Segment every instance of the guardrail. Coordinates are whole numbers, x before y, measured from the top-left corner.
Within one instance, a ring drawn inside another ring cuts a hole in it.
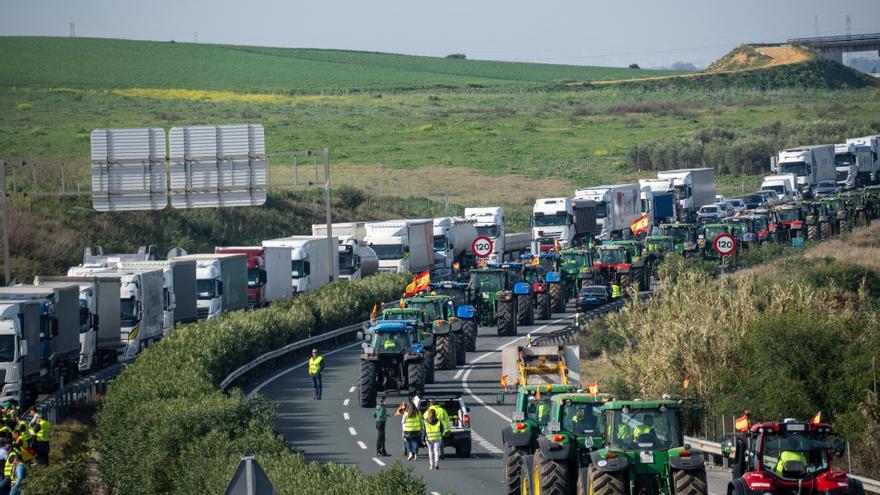
[[[35,404],[34,408],[51,423],[55,423],[61,420],[78,405],[91,399],[94,395],[105,392],[110,381],[121,373],[127,364],[120,363],[80,378],[54,392]]]

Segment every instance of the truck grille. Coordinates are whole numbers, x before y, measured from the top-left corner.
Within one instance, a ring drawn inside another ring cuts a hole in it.
[[[209,308],[197,308],[197,319],[201,319],[202,320],[207,319],[209,312]]]
[[[250,294],[248,294],[248,301],[249,305],[254,306],[258,303],[256,297]]]
[[[836,180],[839,181],[844,181],[847,179],[848,175],[848,171],[837,171],[836,176]]]
[[[540,237],[547,238],[560,238],[562,234],[561,232],[543,232],[542,236]]]

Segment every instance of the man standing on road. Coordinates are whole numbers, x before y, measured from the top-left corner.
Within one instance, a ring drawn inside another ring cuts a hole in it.
[[[385,407],[385,398],[380,398],[373,414],[376,421],[377,434],[376,451],[378,457],[385,457],[389,455],[385,448],[385,429],[387,418],[387,413]]]
[[[309,360],[308,367],[309,375],[311,376],[314,389],[314,393],[313,400],[320,400],[322,393],[322,381],[321,377],[324,367],[324,357],[318,355],[318,348],[312,348],[312,355]]]

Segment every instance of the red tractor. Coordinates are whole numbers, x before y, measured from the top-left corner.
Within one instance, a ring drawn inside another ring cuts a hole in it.
[[[822,423],[798,422],[787,418],[784,422],[769,422],[752,425],[747,432],[736,435],[735,463],[733,467],[733,480],[728,484],[727,495],[749,495],[758,493],[767,495],[814,494],[864,495],[864,488],[860,481],[847,476],[845,472],[833,468],[833,458],[843,456],[846,443],[834,434],[830,425]],[[725,441],[724,449],[729,451],[731,442]]]

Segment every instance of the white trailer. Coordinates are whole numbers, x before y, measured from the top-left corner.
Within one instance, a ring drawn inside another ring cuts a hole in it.
[[[261,307],[278,300],[288,299],[292,298],[292,287],[288,270],[291,258],[291,248],[278,246],[267,247],[261,246],[234,246],[230,247],[215,247],[215,253],[222,254],[242,254],[247,256],[247,286],[248,304],[252,307]]]
[[[433,245],[435,260],[435,270],[439,273],[450,274],[455,261],[463,264],[466,253],[472,254],[472,244],[477,235],[477,231],[475,227],[476,220],[459,217],[442,217],[433,219]]]
[[[835,148],[833,144],[826,145],[808,146],[783,150],[778,153],[775,167],[778,175],[795,174],[797,182],[798,193],[802,196],[812,196],[812,191],[819,182],[828,181],[837,181],[837,171],[835,167]]]
[[[690,169],[682,169],[662,171],[657,174],[658,179],[664,179],[671,180],[678,199],[677,216],[685,221],[695,221],[697,211],[703,206],[716,202],[715,172],[713,168],[692,168]]]
[[[364,243],[366,235],[366,222],[332,223],[333,234],[339,238],[340,243],[338,248],[339,262],[339,278],[346,280],[359,280],[365,277],[376,273],[379,268],[379,261],[375,251]],[[312,236],[326,238],[327,231],[326,224],[312,224]]]
[[[339,279],[339,273],[338,238],[334,236],[331,241],[334,255],[329,260],[327,238],[320,236],[292,236],[262,241],[262,247],[282,247],[290,249],[290,267],[289,271],[293,293],[301,293],[315,290],[331,282]]]
[[[40,302],[31,300],[23,301],[0,301],[0,348],[3,352],[0,361],[0,382],[2,382],[2,394],[0,394],[0,401],[13,401],[25,407],[29,406],[36,401],[41,378],[40,323]]]
[[[787,201],[797,199],[799,195],[797,180],[797,176],[792,173],[787,174],[779,174],[764,177],[761,186],[761,191],[775,191],[780,201]]]
[[[246,308],[248,304],[247,291],[247,257],[243,254],[195,254],[172,258],[176,261],[196,261],[197,314],[199,319],[213,319],[224,313]]]
[[[474,221],[478,236],[487,237],[493,242],[493,248],[489,260],[494,262],[501,261],[508,250],[505,241],[504,211],[503,207],[497,206],[495,207],[482,207],[466,208],[464,211],[465,218]]]
[[[880,173],[880,135],[869,136],[847,139],[847,144],[854,146],[853,153],[856,159],[857,185],[875,184],[878,180],[878,173]]]
[[[379,260],[379,271],[387,271],[403,273],[417,273],[433,270],[435,263],[433,244],[433,221],[429,219],[403,219],[380,222],[372,222],[365,225],[366,230],[365,243],[374,250]]]
[[[174,329],[177,324],[196,321],[198,317],[196,291],[196,260],[173,260],[135,261],[121,261],[118,265],[121,269],[142,270],[152,270],[159,269],[163,270],[163,333],[166,335]]]
[[[638,183],[629,184],[607,185],[577,189],[575,193],[575,199],[584,199],[594,201],[596,205],[596,220],[601,228],[599,236],[600,239],[612,239],[629,238],[631,233],[630,225],[641,216],[640,189]]]

